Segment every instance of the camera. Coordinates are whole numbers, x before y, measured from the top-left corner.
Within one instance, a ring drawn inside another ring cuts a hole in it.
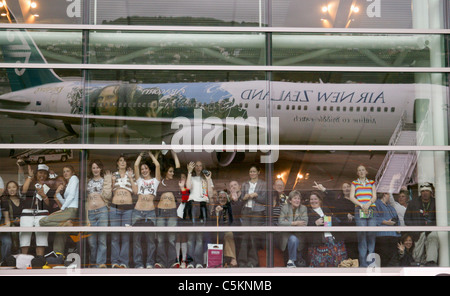
[[[38,183],[36,184],[35,185],[36,190],[37,189],[41,189],[42,187],[42,185]]]
[[[22,159],[18,159],[17,164],[20,166],[24,166],[30,164],[30,161],[28,160]]]
[[[206,170],[202,170],[202,172],[205,176],[209,176],[210,175],[210,171]]]

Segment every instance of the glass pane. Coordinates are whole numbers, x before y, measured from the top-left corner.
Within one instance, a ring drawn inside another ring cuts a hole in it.
[[[207,124],[207,120],[220,119],[222,126],[227,117],[234,118],[242,117],[247,119],[246,108],[249,106],[239,100],[240,91],[254,83],[264,83],[264,72],[214,72],[180,71],[176,72],[168,71],[130,71],[91,71],[89,89],[90,124],[89,135],[89,143],[125,143],[144,144],[148,143],[159,144],[163,141],[167,144],[211,144],[222,142],[222,131],[215,133],[209,125],[205,125],[200,132],[205,138],[199,137],[197,128],[194,133],[185,134],[190,127],[185,126],[187,121],[198,120]],[[122,82],[116,83],[98,83],[94,81],[104,81],[113,76],[122,78]],[[266,114],[265,104],[261,104],[258,108],[258,116],[254,115],[254,120],[258,121],[259,115]]]
[[[155,0],[148,1],[144,0],[123,1],[105,0],[100,0],[96,1],[91,1],[91,23],[95,24],[128,25],[160,25],[183,26],[262,26],[266,24],[265,16],[266,10],[264,1],[255,0],[245,1],[236,1],[238,0],[220,2],[208,0],[197,0],[188,2],[180,0],[171,0],[167,1]]]
[[[90,62],[106,64],[138,64],[142,65],[151,64],[186,65],[194,64],[213,65],[265,65],[265,35],[250,33],[180,33],[172,32],[168,33],[162,32],[113,32],[97,31],[90,33]]]
[[[363,235],[357,228],[363,226],[380,227],[380,231],[366,232],[374,234],[373,238],[366,237],[366,242],[372,242],[372,249],[366,249],[366,255],[375,252],[381,257],[382,267],[392,266],[399,266],[399,259],[394,263],[390,262],[397,251],[397,243],[402,234],[411,233],[417,248],[421,231],[416,232],[405,230],[388,231],[389,227],[398,226],[421,226],[425,231],[428,226],[448,226],[447,194],[448,188],[448,157],[447,152],[413,151],[413,155],[406,154],[400,163],[394,159],[385,165],[384,161],[391,152],[374,151],[370,152],[348,151],[280,151],[279,159],[274,165],[274,180],[275,198],[281,205],[287,196],[297,193],[301,197],[298,202],[307,207],[302,210],[308,214],[307,226],[332,226],[325,228],[330,232],[306,232],[296,236],[306,242],[300,253],[308,266],[320,267],[331,266],[337,262],[327,261],[342,256],[339,252],[333,253],[331,246],[337,247],[333,250],[346,251],[347,258],[358,259],[360,267],[365,265],[361,251],[358,247],[358,236]],[[441,246],[440,253],[430,247],[428,257],[415,258],[415,263],[428,264],[438,263],[437,257],[448,251],[448,237],[439,235],[437,246]],[[282,205],[273,207],[273,215],[279,217],[278,226],[291,226],[292,218]],[[333,226],[355,226],[355,231],[333,232]],[[362,218],[360,210],[365,203],[375,205],[368,209],[368,218]],[[297,211],[302,213],[301,206],[293,203],[294,199],[288,199],[288,208],[298,207]],[[283,243],[278,249],[284,250],[289,235],[285,234],[284,240],[274,240]],[[436,236],[426,237],[431,242],[436,242]],[[441,266],[447,266],[448,262],[443,261]],[[329,256],[323,257],[324,252]],[[296,255],[291,252],[290,256]]]
[[[0,22],[8,23],[53,24],[82,24],[83,20],[83,1],[77,0],[60,1],[58,0],[49,0],[43,1],[33,0],[31,1],[3,1],[0,8],[1,13]]]
[[[59,69],[54,71],[50,69],[2,69],[0,73],[1,78],[0,113],[2,117],[2,124],[0,128],[0,143],[35,143],[39,144],[50,143],[54,144],[61,143],[78,143],[82,119],[81,115],[83,104],[83,90],[81,84],[81,74],[79,70],[71,70]]]
[[[273,34],[273,65],[284,66],[326,66],[377,67],[446,67],[443,62],[432,57],[435,53],[439,55],[445,52],[441,42],[443,37],[438,35],[375,35],[347,34],[343,35],[283,34]]]
[[[273,11],[272,20],[273,26],[278,27],[303,27],[326,28],[382,28],[407,29],[411,28],[420,29],[437,29],[444,28],[445,20],[445,0],[435,1],[429,6],[427,1],[404,0],[392,1],[379,1],[375,0],[361,1],[318,1],[296,0],[275,0],[271,2]]]
[[[295,229],[289,209],[296,206],[296,222],[306,215],[307,222],[299,233],[301,242],[296,264],[300,266],[333,267],[349,259],[358,259],[358,266],[363,266],[356,236],[362,234],[361,225],[359,205],[349,200],[354,186],[356,203],[365,204],[365,197],[360,195],[361,178],[375,181],[376,197],[370,227],[379,227],[379,231],[371,228],[364,231],[375,235],[375,247],[367,252],[382,266],[419,266],[431,265],[433,260],[443,268],[449,265],[445,260],[448,249],[448,233],[438,231],[421,238],[439,246],[437,254],[427,247],[428,257],[416,258],[408,263],[399,260],[397,243],[403,234],[410,234],[417,249],[421,232],[432,226],[447,227],[448,155],[443,151],[416,151],[420,160],[413,166],[412,175],[405,178],[391,171],[382,173],[390,179],[388,189],[383,188],[383,179],[377,178],[385,152],[355,152],[282,151],[278,160],[273,166],[261,164],[257,170],[253,163],[259,163],[258,153],[247,153],[239,160],[222,167],[207,161],[209,153],[167,154],[129,150],[88,150],[73,154],[67,161],[46,161],[46,167],[31,162],[29,171],[27,165],[16,164],[16,159],[10,158],[8,150],[1,150],[0,159],[4,165],[2,169],[0,187],[5,193],[2,205],[2,223],[21,217],[20,224],[10,228],[12,233],[20,231],[20,227],[33,227],[25,223],[30,204],[38,190],[37,183],[50,189],[42,194],[43,200],[37,203],[50,214],[62,208],[78,206],[78,210],[65,210],[68,216],[57,222],[50,220],[56,216],[51,215],[42,222],[41,226],[78,226],[90,226],[92,231],[78,236],[65,232],[66,244],[58,244],[52,234],[46,237],[45,255],[55,249],[68,256],[76,247],[86,266],[102,264],[91,257],[91,238],[103,232],[94,227],[132,225],[119,232],[105,234],[107,253],[103,260],[108,267],[115,262],[112,254],[113,236],[120,233],[120,241],[134,241],[141,232],[137,231],[137,226],[182,226],[173,238],[161,229],[142,228],[144,232],[153,233],[153,242],[143,242],[140,246],[143,250],[174,238],[182,240],[182,231],[190,226],[237,226],[231,239],[229,232],[198,232],[202,241],[202,254],[208,250],[203,243],[224,244],[225,249],[234,241],[234,246],[223,260],[230,265],[234,256],[240,267],[272,265],[276,267],[286,266],[292,254],[287,246],[296,240],[290,236],[296,231],[258,232],[239,231],[239,227],[271,225]],[[213,188],[204,207],[195,201],[191,209],[194,219],[203,209],[208,218],[194,220],[177,218],[167,224],[181,201],[193,197],[195,189],[191,187],[192,196],[181,191],[178,181],[189,177],[187,165],[191,160],[202,166],[193,167],[191,178],[205,169],[210,172]],[[66,199],[75,179],[80,181],[74,203],[55,197],[59,191]],[[11,200],[17,202],[17,183],[23,199],[10,217],[6,201]],[[152,262],[166,266],[167,254],[156,248]],[[250,181],[256,181],[255,193],[260,197],[252,200],[255,204],[250,208],[245,196],[251,194]],[[127,167],[132,170],[138,164],[130,182],[121,182]],[[137,267],[133,250],[125,263],[129,268]],[[331,245],[342,253],[322,256]],[[187,260],[196,256],[190,248],[183,252]],[[397,232],[398,226],[419,227],[411,231],[401,229],[401,236]],[[146,211],[157,211],[146,218],[139,216]],[[193,233],[186,232],[187,241],[193,242]],[[156,187],[155,181],[160,170],[162,179]],[[344,231],[336,226],[355,227]],[[322,233],[313,226],[325,226]],[[159,224],[161,218],[167,218],[166,224]],[[30,248],[30,252],[34,254],[41,249]],[[57,188],[62,184],[66,186],[64,192]],[[128,217],[116,215],[128,211]],[[221,212],[226,208],[228,214],[224,217]],[[201,257],[199,264],[208,265]],[[330,244],[323,244],[323,236]],[[177,169],[177,156],[181,163]],[[19,251],[11,248],[13,255]],[[318,205],[326,217],[322,217]],[[334,258],[338,261],[322,261]],[[101,214],[108,214],[101,220]],[[237,202],[232,199],[239,195]],[[361,163],[365,170],[361,173]]]
[[[274,81],[271,86],[272,94],[272,112],[274,119],[279,118],[279,127],[274,126],[275,133],[279,132],[279,144],[346,145],[448,145],[447,125],[447,110],[440,107],[447,104],[448,96],[446,82],[446,75],[437,73],[430,74],[420,73],[355,73],[346,72],[324,73],[279,72],[274,74]],[[247,92],[245,99],[249,103],[248,115],[261,96],[256,95],[262,90],[254,89]]]
[[[8,63],[42,63],[40,64],[52,63],[77,64],[82,63],[82,46],[81,42],[82,36],[81,31],[42,31],[32,30],[8,29],[6,30],[0,30],[0,46],[2,50],[2,61]]]

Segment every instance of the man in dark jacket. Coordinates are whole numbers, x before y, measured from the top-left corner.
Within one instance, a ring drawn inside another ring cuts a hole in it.
[[[419,188],[420,196],[417,198],[410,201],[407,207],[404,219],[407,226],[436,226],[436,207],[433,189],[433,184],[429,183],[423,183]],[[416,232],[412,233],[413,239],[415,243],[414,258],[416,262],[420,262],[430,266],[436,266],[438,261],[439,238],[437,232]]]

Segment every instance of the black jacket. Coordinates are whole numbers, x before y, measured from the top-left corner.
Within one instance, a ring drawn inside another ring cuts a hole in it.
[[[405,214],[404,219],[406,226],[436,226],[436,210],[435,199],[431,198],[430,202],[428,204],[424,204],[421,198],[417,197],[409,202]],[[420,235],[420,232],[412,233],[414,241],[417,241]]]

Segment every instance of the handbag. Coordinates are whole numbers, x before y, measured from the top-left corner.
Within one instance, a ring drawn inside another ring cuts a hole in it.
[[[184,215],[185,203],[180,203],[180,204],[177,209],[177,215],[178,217],[183,219]]]

